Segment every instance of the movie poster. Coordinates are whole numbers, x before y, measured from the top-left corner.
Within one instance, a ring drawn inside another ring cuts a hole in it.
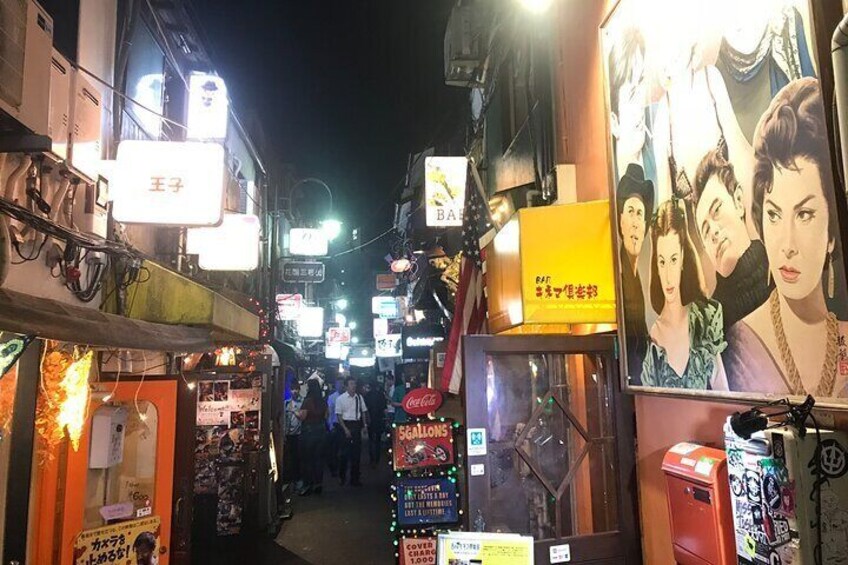
[[[808,0],[732,2],[728,0],[657,1],[621,0],[602,27],[614,217],[619,273],[620,334],[624,343],[623,368],[630,389],[753,398],[812,395],[831,404],[843,404],[848,394],[847,304],[836,200],[841,191],[833,171]]]

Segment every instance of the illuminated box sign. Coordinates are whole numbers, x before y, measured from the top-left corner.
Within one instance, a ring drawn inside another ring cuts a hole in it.
[[[327,336],[325,346],[325,358],[333,360],[340,360],[342,357],[342,343],[334,343],[329,341],[329,337]]]
[[[351,329],[348,327],[343,328],[337,327],[329,329],[327,333],[327,343],[349,344],[351,341]]]
[[[461,226],[464,206],[468,164],[466,157],[425,157],[425,166],[426,226],[431,227],[440,227]]]
[[[400,309],[398,301],[395,297],[385,296],[372,297],[372,312],[373,314],[385,319],[395,319],[400,317]]]
[[[320,262],[294,261],[290,261],[283,264],[283,279],[285,282],[300,283],[320,283],[324,281],[325,277],[325,265]]]
[[[373,335],[375,339],[386,335],[389,333],[388,328],[388,320],[383,318],[375,318],[373,321]]]
[[[255,270],[258,266],[259,256],[260,222],[258,217],[254,215],[226,213],[220,226],[207,228],[194,228],[187,231],[186,252],[199,255],[198,265],[201,269],[209,271],[246,271]]]
[[[309,228],[292,228],[289,233],[289,253],[292,255],[317,257],[328,255],[328,243],[327,238],[322,230]]]
[[[225,156],[223,146],[213,143],[149,141],[127,140],[120,143],[110,185],[113,202],[113,216],[118,222],[181,226],[216,226],[222,221],[223,198],[225,182]]]
[[[448,478],[441,477],[437,478],[401,478],[396,481],[397,493],[397,515],[398,523],[402,526],[408,526],[432,524],[450,524],[458,521],[458,504],[456,484]]]
[[[310,338],[321,338],[324,334],[324,309],[320,307],[303,307],[299,318],[297,322],[298,332],[301,337]]]
[[[441,326],[430,324],[420,324],[413,326],[404,326],[402,330],[402,335],[403,357],[407,359],[429,359],[431,350],[435,344],[444,341],[444,332]]]
[[[276,297],[276,302],[278,306],[278,311],[280,320],[285,321],[296,321],[299,317],[303,299],[301,294],[278,294]]]
[[[388,357],[400,357],[402,352],[400,342],[401,338],[401,334],[388,334],[375,339],[376,356],[381,358]]]
[[[189,76],[189,94],[187,118],[187,138],[202,140],[222,140],[226,139],[229,111],[229,104],[226,85],[222,78],[211,74],[194,72]]]
[[[452,428],[452,422],[426,421],[414,423],[399,424],[392,430],[393,440],[393,463],[395,471],[438,466],[452,464],[454,460],[454,448]]]

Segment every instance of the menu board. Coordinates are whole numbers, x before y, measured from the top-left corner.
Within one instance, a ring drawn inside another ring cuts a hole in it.
[[[458,521],[458,503],[456,485],[451,479],[442,477],[432,478],[401,478],[396,481],[397,489],[397,521],[402,526],[454,523]]]

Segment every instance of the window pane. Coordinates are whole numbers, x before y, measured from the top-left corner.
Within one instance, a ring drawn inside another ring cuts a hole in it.
[[[157,509],[152,507],[154,501],[158,416],[155,405],[148,401],[138,400],[138,412],[132,403],[99,407],[92,419],[92,426],[98,415],[111,419],[114,425],[123,427],[124,436],[120,462],[106,468],[93,468],[94,458],[90,458],[87,479],[84,529],[95,528],[107,524],[100,509],[120,504],[125,505],[110,522],[132,519],[146,513],[146,508],[150,506],[150,512],[155,514]],[[101,461],[97,466],[103,466]]]

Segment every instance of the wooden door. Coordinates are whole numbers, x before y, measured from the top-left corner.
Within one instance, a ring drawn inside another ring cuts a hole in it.
[[[464,339],[466,423],[470,433],[481,428],[486,430],[486,454],[468,456],[467,520],[469,529],[518,533],[532,536],[536,541],[536,563],[565,562],[586,564],[639,563],[641,559],[636,508],[633,420],[632,399],[619,393],[613,336],[525,336],[503,337],[475,336]]]
[[[171,532],[177,388],[176,380],[148,380],[140,386],[139,381],[122,380],[119,384],[103,383],[100,390],[113,391],[109,404],[127,411],[123,461],[120,465],[109,469],[89,469],[89,457],[92,415],[103,406],[102,402],[92,400],[89,417],[77,451],[68,448],[44,469],[41,484],[44,488],[40,503],[39,543],[38,563],[69,565],[73,564],[73,549],[76,537],[84,530],[96,528],[104,525],[98,511],[104,505],[131,500],[139,508],[149,506],[150,515],[160,517],[159,545],[156,549],[159,565],[169,565]],[[53,540],[62,540],[57,548]],[[50,555],[46,554],[44,545],[49,548]]]

